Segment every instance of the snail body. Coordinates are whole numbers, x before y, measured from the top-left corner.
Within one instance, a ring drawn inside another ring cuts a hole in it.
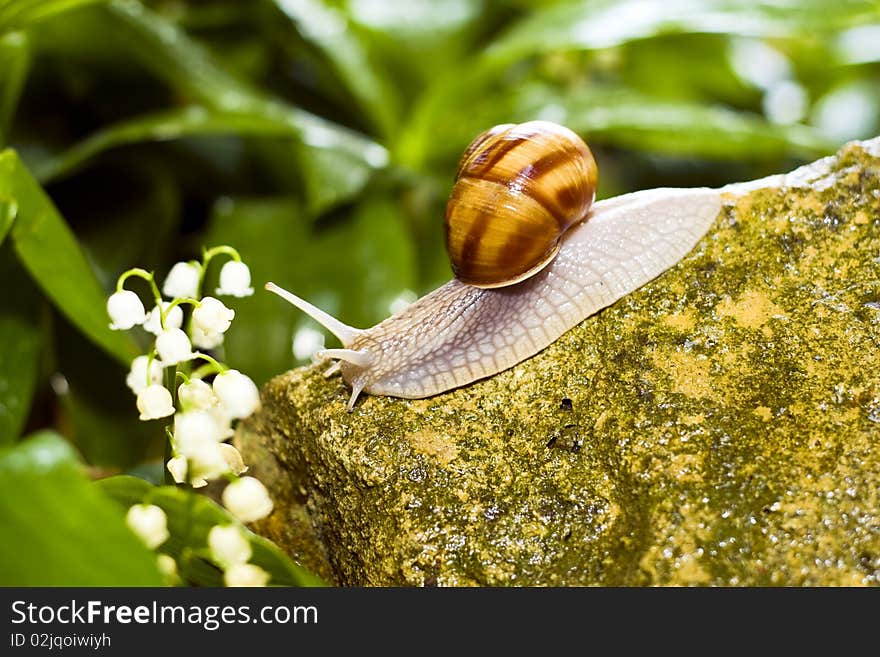
[[[584,319],[655,278],[686,255],[709,228],[721,209],[721,192],[709,188],[645,190],[593,203],[596,178],[595,163],[585,144],[582,150],[567,129],[541,121],[515,126],[497,126],[475,139],[463,156],[447,214],[447,245],[457,277],[372,328],[361,330],[346,325],[311,304],[270,282],[265,287],[304,311],[338,337],[344,348],[320,350],[318,358],[337,360],[326,373],[340,372],[352,390],[348,405],[350,411],[361,392],[405,398],[425,398],[501,372],[539,352]],[[456,236],[458,223],[487,235],[490,229],[472,227],[492,223],[497,211],[505,219],[490,230],[511,235],[508,245],[519,241],[519,229],[509,225],[521,210],[508,211],[509,206],[528,207],[540,198],[533,211],[545,216],[526,220],[549,231],[534,238],[544,241],[540,247],[508,250],[526,255],[512,266],[506,251],[504,246],[490,245],[481,264],[470,269],[455,262],[457,257],[475,253],[484,246]],[[547,153],[547,145],[554,154],[538,168],[518,158],[528,151]],[[554,196],[567,213],[548,210],[547,190],[573,190]],[[507,179],[494,175],[491,167],[483,171],[494,156],[496,163],[506,163]],[[476,278],[471,270],[490,275]],[[550,187],[535,191],[542,182]]]

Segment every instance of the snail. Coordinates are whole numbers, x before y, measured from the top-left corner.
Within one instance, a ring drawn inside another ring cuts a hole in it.
[[[336,360],[325,374],[339,372],[352,389],[347,408],[351,411],[361,392],[405,398],[425,398],[501,372],[539,352],[583,320],[658,276],[686,255],[708,229],[721,210],[721,192],[706,188],[663,188],[636,192],[594,203],[598,169],[588,146],[572,131],[544,120],[496,126],[477,137],[462,155],[446,214],[446,242],[455,278],[372,328],[361,330],[346,325],[306,301],[270,282],[265,286],[309,315],[339,339],[344,348],[319,350],[316,358]]]

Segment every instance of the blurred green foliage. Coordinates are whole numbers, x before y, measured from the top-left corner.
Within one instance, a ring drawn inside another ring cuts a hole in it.
[[[831,152],[845,139],[873,136],[880,128],[880,11],[876,0],[593,0],[534,3],[514,0],[250,0],[55,0],[0,0],[0,148],[0,236],[0,442],[13,443],[23,432],[52,427],[72,441],[88,463],[120,471],[159,457],[164,440],[160,423],[140,423],[123,378],[135,345],[107,329],[103,301],[121,271],[138,265],[164,274],[175,261],[196,256],[203,245],[228,243],[238,248],[254,273],[257,295],[233,303],[238,315],[227,338],[225,359],[260,382],[298,363],[291,345],[299,331],[317,327],[259,287],[273,279],[357,327],[386,318],[391,303],[435,287],[451,276],[442,244],[442,215],[457,157],[472,137],[493,124],[545,117],[568,125],[585,136],[600,163],[600,197],[658,185],[714,185],[766,175]]]

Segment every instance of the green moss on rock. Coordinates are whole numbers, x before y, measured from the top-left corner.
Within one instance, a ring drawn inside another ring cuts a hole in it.
[[[326,579],[344,585],[854,585],[880,582],[880,141],[852,144],[810,171],[814,179],[801,187],[763,188],[738,197],[728,196],[716,224],[687,258],[659,278],[580,324],[538,355],[490,379],[422,401],[365,396],[351,415],[344,410],[348,394],[340,378],[325,379],[318,368],[301,368],[276,377],[263,389],[264,409],[240,428],[237,442],[275,496],[277,510],[258,528]]]

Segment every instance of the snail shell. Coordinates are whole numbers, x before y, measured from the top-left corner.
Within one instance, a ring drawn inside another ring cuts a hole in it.
[[[454,186],[447,207],[445,221],[446,246],[455,276],[462,282],[482,288],[501,287],[519,282],[541,270],[556,256],[563,236],[571,227],[585,218],[595,198],[598,174],[596,163],[590,150],[580,137],[567,128],[547,121],[532,121],[527,123],[498,125],[479,135],[467,148],[460,161]]]

